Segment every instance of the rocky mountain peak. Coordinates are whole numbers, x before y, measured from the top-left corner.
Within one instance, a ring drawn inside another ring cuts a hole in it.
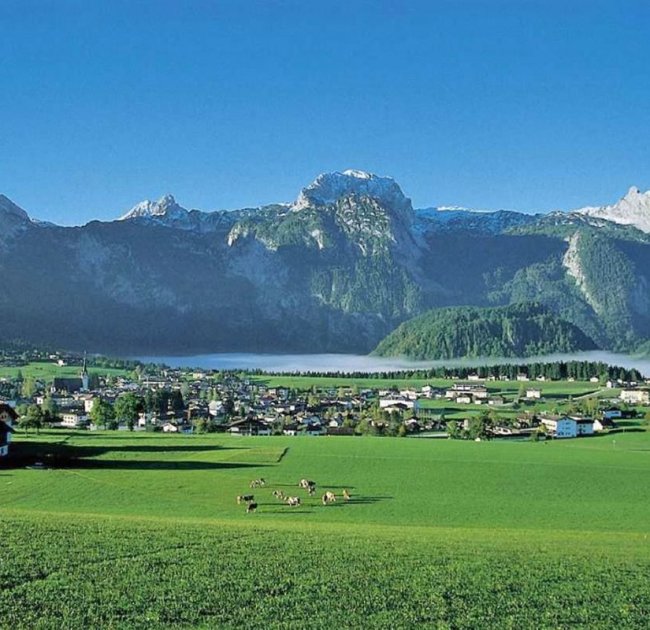
[[[137,204],[119,219],[121,221],[139,218],[176,218],[186,215],[187,211],[179,205],[171,194],[167,194],[157,201],[145,200]]]
[[[302,190],[292,209],[298,211],[308,207],[332,205],[341,199],[350,197],[350,196],[371,198],[387,209],[396,213],[411,215],[413,211],[410,200],[403,193],[401,189],[394,179],[369,173],[364,171],[351,169],[341,172],[322,173],[309,185]]]
[[[650,191],[642,192],[639,188],[632,186],[625,195],[617,203],[607,206],[583,208],[577,211],[582,214],[607,220],[624,225],[631,225],[647,233],[650,233]]]
[[[23,221],[29,221],[29,215],[21,208],[4,195],[0,193],[0,215]]]

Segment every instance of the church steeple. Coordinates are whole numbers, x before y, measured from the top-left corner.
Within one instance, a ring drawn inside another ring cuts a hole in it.
[[[82,381],[82,389],[86,391],[89,389],[89,377],[87,369],[86,353],[84,352],[83,364],[80,376]]]

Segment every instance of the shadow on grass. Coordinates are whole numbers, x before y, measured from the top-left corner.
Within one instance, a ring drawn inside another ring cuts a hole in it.
[[[250,450],[249,447],[210,445],[167,445],[161,444],[159,445],[112,445],[103,447],[64,445],[66,447],[81,450],[86,449],[89,451],[98,452],[99,454],[107,452],[131,453],[180,453],[203,452],[233,450]]]
[[[327,490],[336,489],[344,489],[353,490],[356,486],[348,485],[336,485],[322,484],[316,483],[316,494],[322,493]],[[275,483],[273,484],[269,484],[269,487],[281,487],[294,488],[298,491],[306,492],[304,488],[299,487],[298,483],[293,484],[289,483]]]
[[[174,461],[154,460],[132,460],[84,459],[72,459],[66,462],[51,462],[45,461],[46,465],[56,468],[92,469],[96,470],[103,469],[130,470],[204,470],[222,470],[248,468],[260,468],[266,466],[262,464],[253,464],[229,462]]]
[[[259,468],[267,466],[261,463],[213,462],[174,459],[174,455],[227,450],[249,450],[242,447],[217,447],[200,445],[160,446],[143,445],[139,446],[130,445],[118,446],[79,446],[67,443],[35,442],[14,442],[9,458],[4,463],[6,468],[20,468],[33,465],[38,462],[49,468],[108,469],[137,470],[222,470],[240,468]],[[169,459],[150,460],[137,457],[136,453],[170,455]],[[110,454],[116,454],[117,458],[110,458]],[[119,454],[126,455],[119,458]]]
[[[389,496],[361,496],[357,497],[352,497],[350,500],[346,501],[341,498],[337,497],[337,502],[325,504],[320,503],[317,507],[326,508],[339,508],[349,506],[369,504],[373,504],[384,501],[393,499],[395,497]]]
[[[645,433],[646,431],[645,429],[637,426],[630,426],[626,427],[611,429],[606,433],[599,434],[603,437],[614,435],[619,435],[629,433]]]

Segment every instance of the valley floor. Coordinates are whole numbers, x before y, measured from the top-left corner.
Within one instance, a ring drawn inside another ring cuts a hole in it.
[[[14,628],[163,627],[411,627],[415,625],[456,628],[644,627],[650,614],[650,547],[648,539],[650,488],[646,482],[650,464],[650,434],[643,432],[548,443],[465,442],[377,438],[242,438],[113,433],[54,433],[18,438],[14,444],[17,454],[45,462],[46,469],[1,468],[0,625]],[[302,505],[293,509],[273,497],[273,490],[300,496]],[[235,496],[254,493],[258,512],[247,515]],[[317,481],[319,493],[313,498],[296,486],[303,476]],[[319,495],[327,489],[339,495],[336,503],[323,507]],[[249,489],[251,479],[266,478],[266,487]],[[351,501],[342,501],[342,489],[350,490]]]

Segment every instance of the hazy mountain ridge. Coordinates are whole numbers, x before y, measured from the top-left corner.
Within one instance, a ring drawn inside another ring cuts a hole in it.
[[[22,210],[3,197],[0,202],[0,269],[6,281],[0,304],[3,337],[40,341],[72,347],[124,352],[299,351],[368,352],[400,323],[430,308],[470,304],[483,307],[530,300],[541,303],[580,328],[602,348],[629,349],[650,336],[650,306],[648,302],[650,237],[636,228],[582,212],[530,215],[509,211],[415,210],[394,180],[357,171],[321,175],[302,191],[295,202],[234,211],[204,212],[182,208],[172,196],[139,204],[118,220],[68,228],[33,222]]]

